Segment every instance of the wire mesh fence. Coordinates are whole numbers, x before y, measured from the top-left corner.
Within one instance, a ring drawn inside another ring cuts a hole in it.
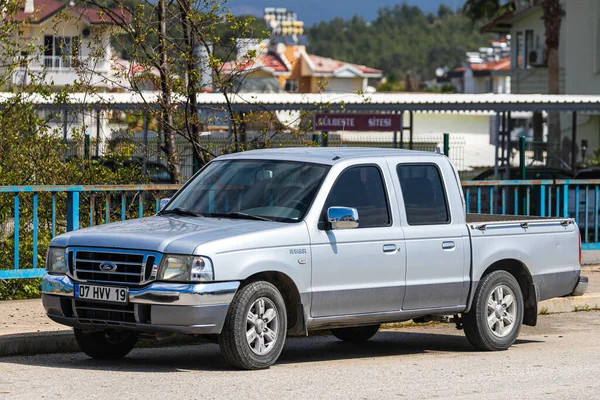
[[[140,165],[145,165],[152,182],[165,183],[169,181],[166,155],[164,151],[164,135],[154,131],[138,132],[129,133],[114,132],[111,139],[101,144],[88,140],[68,139],[67,144],[66,157],[88,157],[101,159],[110,158],[110,154],[118,153],[126,156]],[[245,140],[235,141],[233,137],[222,132],[206,132],[201,135],[197,142],[209,159],[222,155],[242,151],[269,148],[304,147],[317,147],[325,145],[322,135],[311,133],[296,135],[284,133],[271,135],[267,134],[248,134]],[[405,140],[401,142],[397,136],[395,141],[393,134],[344,134],[330,133],[326,141],[327,147],[400,148],[434,152],[438,147],[443,149],[443,134],[433,135],[414,135],[412,142]],[[183,180],[190,178],[198,168],[194,155],[194,149],[192,143],[184,137],[176,136],[175,148]],[[466,144],[465,139],[459,135],[450,135],[449,157],[458,170],[465,169],[464,154]]]

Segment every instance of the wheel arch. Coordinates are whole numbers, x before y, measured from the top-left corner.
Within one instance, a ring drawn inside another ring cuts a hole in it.
[[[484,271],[477,282],[472,282],[467,306],[465,313],[469,311],[471,307],[475,291],[479,283],[483,277],[495,271],[502,270],[511,274],[518,282],[522,292],[524,301],[524,310],[523,325],[535,326],[537,322],[538,309],[537,311],[538,299],[537,289],[533,281],[532,275],[526,265],[518,259],[506,258],[494,262]]]
[[[288,326],[288,334],[306,334],[306,329],[304,309],[300,293],[297,286],[291,277],[280,271],[264,271],[253,274],[242,281],[242,285],[246,285],[252,282],[259,281],[265,281],[274,285],[280,292],[284,300],[286,307]]]

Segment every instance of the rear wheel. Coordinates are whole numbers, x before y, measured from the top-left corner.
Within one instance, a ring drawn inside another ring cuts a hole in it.
[[[75,328],[74,331],[75,338],[81,350],[90,357],[97,359],[119,359],[125,357],[135,347],[137,340],[137,336],[131,333],[127,333],[103,331],[97,331],[87,332],[81,329]]]
[[[368,340],[374,336],[378,331],[381,325],[377,324],[377,325],[362,326],[356,327],[342,328],[332,329],[332,334],[337,338],[344,341],[353,342],[364,342]]]
[[[521,329],[524,311],[523,297],[520,286],[514,276],[502,270],[493,272],[483,277],[477,288],[470,311],[463,315],[463,324],[466,337],[473,346],[481,350],[490,351],[507,349],[514,343]]]
[[[256,281],[245,286],[237,292],[230,306],[221,335],[219,337],[219,344],[224,357],[233,365],[239,368],[250,370],[268,368],[276,362],[283,348],[285,342],[287,326],[286,307],[283,299],[277,288],[269,282],[263,281]]]

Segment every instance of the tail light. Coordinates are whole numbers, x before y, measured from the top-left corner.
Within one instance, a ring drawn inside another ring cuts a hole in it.
[[[578,235],[579,251],[579,263],[581,266],[582,262],[582,255],[581,238],[581,233],[582,232],[578,231]]]

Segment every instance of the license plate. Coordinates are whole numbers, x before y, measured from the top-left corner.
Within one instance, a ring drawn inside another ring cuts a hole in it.
[[[118,287],[102,286],[78,284],[75,288],[75,298],[94,300],[99,301],[121,303],[127,303],[128,299],[128,288]]]

